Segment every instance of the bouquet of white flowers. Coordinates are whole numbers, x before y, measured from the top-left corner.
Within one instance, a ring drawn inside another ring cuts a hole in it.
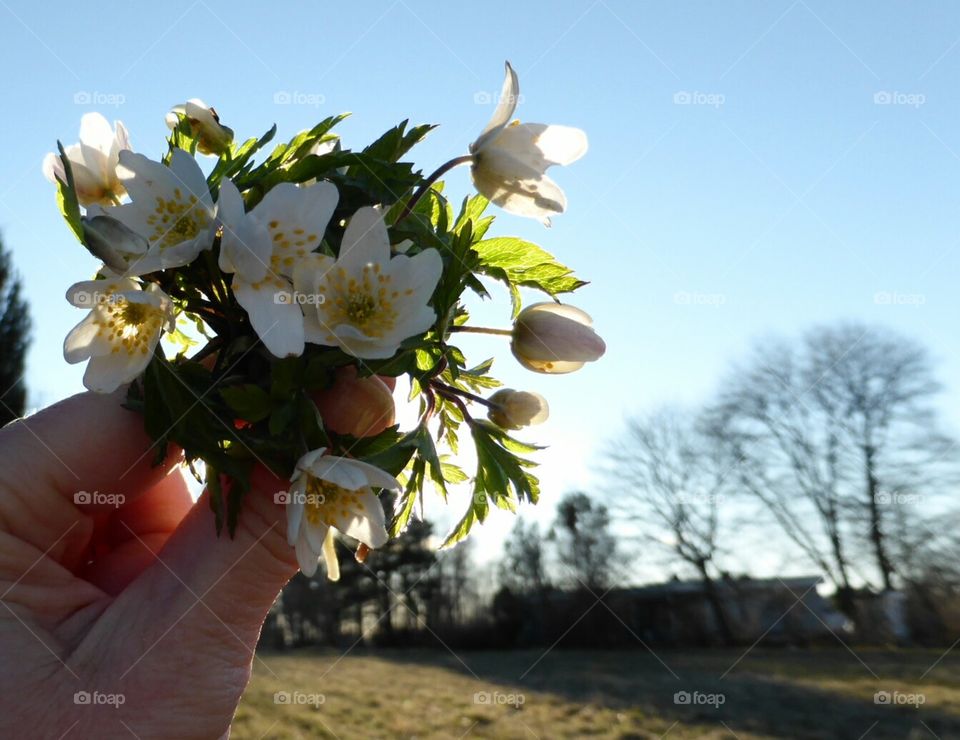
[[[43,167],[57,187],[60,209],[77,239],[104,264],[93,279],[72,285],[66,299],[88,313],[66,338],[63,352],[68,363],[88,362],[83,383],[94,392],[111,392],[129,383],[126,404],[140,412],[161,461],[170,442],[182,448],[192,471],[200,459],[218,527],[233,534],[255,463],[292,482],[276,499],[288,508],[288,539],[305,574],[312,575],[323,557],[329,578],[337,578],[334,529],[358,541],[358,557],[403,531],[428,479],[441,494],[470,477],[436,446],[441,441],[456,455],[461,427],[467,426],[477,451],[471,504],[445,543],[460,541],[493,505],[513,511],[519,501],[537,501],[539,485],[523,455],[536,449],[507,433],[547,418],[547,403],[540,394],[501,388],[485,399],[481,394],[501,384],[490,374],[492,359],[472,366],[452,340],[461,331],[508,335],[513,354],[526,368],[541,373],[568,373],[601,356],[605,349],[587,314],[555,298],[585,284],[541,247],[518,238],[487,236],[495,217],[483,214],[491,201],[506,211],[543,220],[565,209],[565,194],[544,173],[550,166],[572,163],[587,151],[586,135],[575,128],[511,122],[519,92],[517,77],[510,64],[494,116],[466,153],[425,177],[403,158],[433,127],[397,125],[361,151],[345,149],[333,129],[345,116],[327,118],[256,160],[277,129],[239,145],[213,109],[194,99],[170,111],[168,149],[160,162],[131,151],[126,130],[94,113],[82,117],[79,143],[48,156]],[[410,431],[388,423],[327,427],[315,400],[341,377],[366,378],[384,391],[397,376],[407,375],[420,407],[419,424]],[[467,289],[489,298],[482,277],[505,283],[512,298],[512,329],[473,327],[461,299]],[[457,215],[443,192],[442,175],[455,166],[469,164],[478,194],[465,199]],[[522,308],[520,286],[542,290],[551,300]],[[179,351],[169,358],[159,342],[164,333]],[[388,517],[378,494],[395,489]],[[214,158],[205,176],[196,154]],[[474,403],[486,407],[487,419],[470,414]]]

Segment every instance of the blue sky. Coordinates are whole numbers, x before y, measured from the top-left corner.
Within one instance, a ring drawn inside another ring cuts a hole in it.
[[[28,378],[32,403],[41,407],[81,389],[82,368],[66,366],[60,351],[63,336],[82,316],[62,299],[67,285],[91,275],[96,263],[73,240],[57,215],[52,188],[41,176],[40,162],[56,141],[74,142],[82,113],[96,109],[127,124],[135,150],[156,156],[163,150],[164,114],[174,104],[195,96],[213,104],[239,137],[260,134],[275,121],[284,139],[331,113],[354,112],[339,129],[347,146],[360,146],[402,119],[443,124],[413,155],[425,171],[463,152],[488,119],[507,58],[520,74],[523,120],[579,126],[591,137],[586,158],[554,173],[571,205],[548,232],[537,223],[504,215],[496,229],[540,242],[592,282],[572,301],[592,314],[610,349],[603,361],[571,376],[544,378],[521,371],[498,340],[480,336],[462,345],[477,361],[493,354],[508,386],[540,390],[551,400],[552,418],[532,436],[552,445],[544,455],[545,507],[537,518],[548,519],[552,502],[569,486],[598,484],[601,452],[626,415],[667,402],[698,403],[708,398],[726,369],[760,336],[797,333],[816,323],[848,318],[882,323],[928,345],[948,390],[941,399],[945,419],[960,428],[960,349],[956,283],[960,261],[960,101],[955,84],[960,66],[960,7],[952,3],[825,2],[817,1],[638,3],[625,1],[441,3],[406,0],[346,4],[174,1],[160,5],[101,2],[96,10],[59,21],[44,3],[0,1],[0,43],[7,65],[0,165],[0,229],[23,277],[35,324]],[[505,296],[477,312],[478,323],[506,324],[508,304]],[[448,177],[448,190],[458,198],[471,192],[466,171]],[[510,523],[502,516],[479,541],[493,545]]]

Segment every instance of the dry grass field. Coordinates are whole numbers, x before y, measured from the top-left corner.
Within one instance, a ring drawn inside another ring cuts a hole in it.
[[[656,657],[645,651],[459,652],[457,656],[445,651],[351,651],[345,658],[332,651],[301,651],[279,654],[264,653],[256,660],[253,678],[235,718],[233,738],[587,738],[897,738],[960,738],[960,654],[949,653],[930,669],[944,651],[856,649],[856,655],[839,646],[835,649],[785,650],[662,651]]]

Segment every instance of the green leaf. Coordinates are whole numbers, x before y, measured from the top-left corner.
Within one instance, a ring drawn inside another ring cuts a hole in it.
[[[252,137],[239,146],[231,157],[221,157],[208,178],[208,183],[215,186],[222,180],[236,177],[250,170],[253,157],[259,150],[274,138],[277,128],[275,124],[264,134],[260,138]]]
[[[66,183],[57,178],[57,201],[59,209],[71,230],[80,242],[84,243],[83,229],[79,205],[71,165],[63,146],[58,140],[57,145],[64,171]]]
[[[220,394],[232,410],[237,414],[238,418],[254,423],[263,420],[270,415],[273,403],[270,396],[265,390],[254,384],[246,384],[221,389]]]
[[[515,237],[497,237],[472,244],[480,259],[480,271],[506,283],[513,293],[518,285],[540,290],[552,296],[562,293],[571,292],[587,284],[574,276],[572,270],[559,262],[550,254],[535,244]],[[519,296],[513,296],[516,303]]]
[[[297,417],[298,411],[296,402],[289,401],[273,409],[269,419],[268,425],[269,433],[274,436],[279,435],[285,431]]]
[[[395,511],[388,528],[389,533],[393,537],[399,536],[408,524],[414,508],[419,493],[422,489],[426,464],[422,458],[416,458],[412,464],[409,479],[397,503]]]
[[[472,504],[463,517],[449,534],[441,545],[441,549],[453,546],[467,537],[473,526],[478,521],[484,521],[478,515],[478,508]]]

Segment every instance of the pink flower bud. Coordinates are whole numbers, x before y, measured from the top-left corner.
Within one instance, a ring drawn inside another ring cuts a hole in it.
[[[545,302],[532,305],[521,311],[514,324],[511,346],[513,353],[523,366],[536,372],[551,374],[569,373],[580,369],[585,362],[598,360],[604,353],[606,348],[603,339],[593,330],[591,317],[583,311],[572,306],[550,302]]]
[[[502,389],[490,396],[489,401],[496,405],[488,411],[488,418],[502,429],[519,429],[526,426],[536,425],[545,422],[549,415],[549,407],[545,398],[539,394],[525,391],[516,391],[512,389]]]

